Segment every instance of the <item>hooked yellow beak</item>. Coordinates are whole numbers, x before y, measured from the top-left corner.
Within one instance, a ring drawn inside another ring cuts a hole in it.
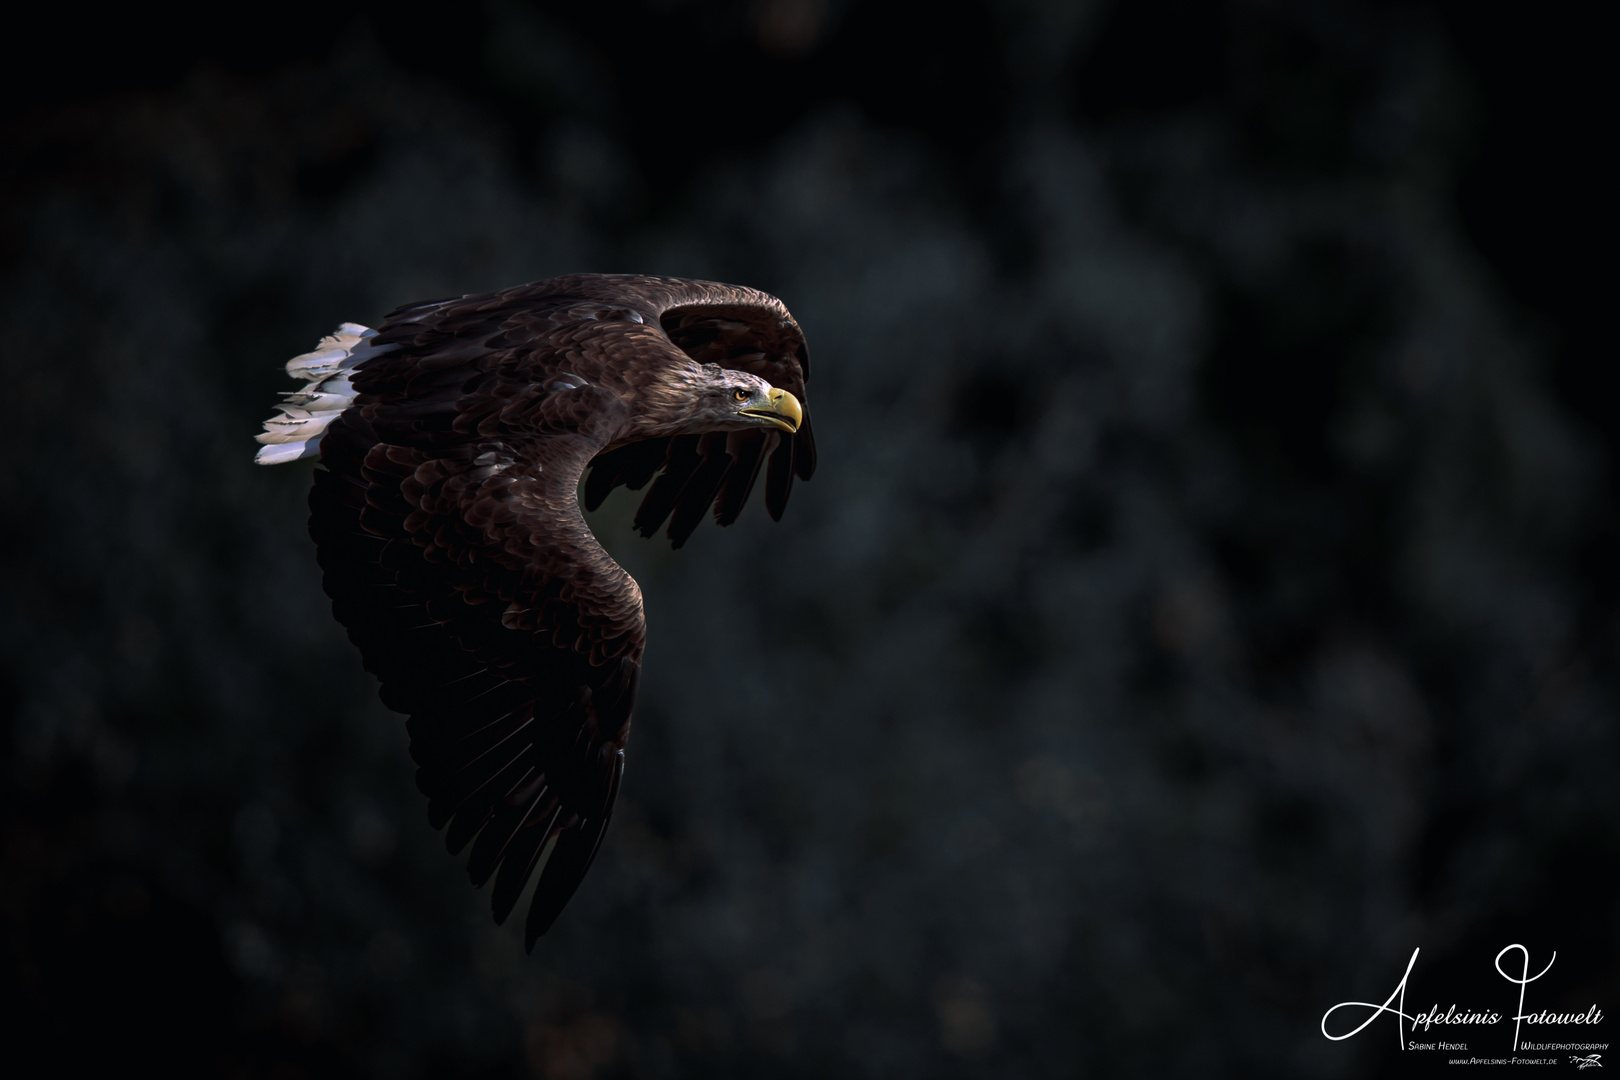
[[[798,431],[803,419],[803,412],[800,402],[793,394],[778,388],[773,388],[766,393],[769,404],[764,406],[753,406],[738,411],[742,415],[758,418],[790,433]]]

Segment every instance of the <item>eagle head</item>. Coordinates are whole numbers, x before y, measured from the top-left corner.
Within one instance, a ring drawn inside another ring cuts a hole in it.
[[[640,425],[647,435],[682,434],[747,430],[761,428],[796,433],[803,422],[803,407],[793,393],[772,386],[767,380],[751,374],[713,364],[692,364],[671,374],[675,376],[646,396],[649,407]]]

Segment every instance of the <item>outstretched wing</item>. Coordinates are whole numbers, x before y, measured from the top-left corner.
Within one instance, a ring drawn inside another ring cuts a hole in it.
[[[391,313],[361,352],[346,347],[314,388],[290,403],[259,460],[290,460],[320,446],[310,525],[335,613],[381,683],[384,703],[407,715],[411,749],[434,828],[444,827],[452,854],[472,845],[467,871],[476,886],[493,878],[492,907],[503,922],[538,870],[524,934],[529,947],[547,930],[582,880],[604,835],[618,793],[644,641],[640,589],[597,544],[579,511],[578,480],[594,460],[585,495],[593,509],[617,483],[638,489],[658,475],[635,520],[646,536],[669,520],[669,535],[679,547],[711,507],[721,525],[734,522],[763,466],[769,513],[779,518],[796,477],[808,479],[815,466],[808,412],[793,436],[751,431],[618,442],[641,391],[655,392],[669,364],[711,363],[761,376],[804,402],[808,363],[802,334],[779,300],[749,289],[674,279],[580,274],[478,296],[413,304]]]
[[[505,921],[537,867],[540,871],[524,932],[529,947],[552,923],[587,871],[608,824],[619,785],[644,640],[640,592],[632,579],[601,550],[579,513],[576,485],[585,467],[623,424],[626,406],[602,385],[634,357],[635,341],[565,297],[548,300],[499,294],[401,308],[380,327],[375,344],[395,347],[354,370],[355,402],[327,430],[309,506],[326,589],[389,707],[408,715],[410,747],[434,828],[445,827],[452,854],[472,843],[467,872],[477,887],[494,877],[492,904],[497,921]]]
[[[665,279],[642,279],[626,290],[654,314],[670,340],[694,360],[757,375],[798,398],[805,411],[799,431],[790,436],[760,431],[684,435],[638,442],[608,450],[593,463],[585,490],[586,508],[595,510],[620,483],[635,491],[652,482],[633,523],[648,538],[669,520],[667,535],[678,549],[710,510],[720,526],[735,522],[764,467],[766,474],[766,506],[773,519],[780,520],[795,478],[810,479],[817,461],[806,388],[809,375],[808,353],[800,327],[774,297],[745,288]]]

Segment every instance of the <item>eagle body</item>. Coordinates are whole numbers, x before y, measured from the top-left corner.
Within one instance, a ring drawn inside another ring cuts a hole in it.
[[[592,510],[617,486],[647,490],[634,522],[645,537],[663,527],[678,548],[709,512],[722,526],[734,522],[763,470],[767,511],[779,520],[795,479],[810,479],[816,458],[804,393],[810,366],[802,332],[780,300],[755,290],[707,282],[622,275],[575,275],[478,295],[410,304],[392,311],[375,330],[349,323],[287,369],[308,383],[266,425],[258,460],[270,464],[318,455],[309,518],[325,589],[388,707],[403,714],[429,815],[454,855],[472,844],[467,873],[476,887],[492,879],[495,921],[504,921],[538,870],[524,932],[530,950],[576,890],[602,841],[618,793],[645,642],[641,589],[599,545],[580,512],[580,480]]]

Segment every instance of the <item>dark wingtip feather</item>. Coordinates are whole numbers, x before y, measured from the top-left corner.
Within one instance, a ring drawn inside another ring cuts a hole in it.
[[[429,796],[428,817],[430,828],[436,831],[445,827],[455,812],[456,806],[451,800],[431,794],[433,787],[430,770],[428,775],[424,775],[424,769],[420,767],[416,771],[416,784],[419,791]]]
[[[537,862],[561,812],[560,806],[545,814],[530,817],[510,840],[498,872],[491,898],[492,910],[496,924],[503,924],[515,905]]]
[[[644,538],[651,538],[667,519],[677,500],[680,488],[684,486],[685,478],[666,474],[658,479],[643,500],[631,525]]]
[[[792,489],[793,477],[794,439],[784,439],[771,456],[767,472],[766,493],[766,505],[771,518],[776,521],[780,521]]]
[[[542,776],[535,776],[519,789],[485,811],[483,821],[487,822],[473,847],[467,866],[469,879],[476,889],[486,883],[507,848],[526,822],[545,815],[548,808],[539,809],[547,794]]]
[[[614,488],[621,484],[630,490],[640,490],[665,463],[668,457],[670,438],[658,438],[629,444],[598,455],[591,463],[584,487],[584,506],[589,511],[594,511],[600,507]]]
[[[583,880],[607,823],[605,819],[587,819],[578,826],[564,831],[560,836],[538,883],[525,924],[525,947],[531,953],[535,941],[550,929]]]
[[[623,455],[622,482],[629,490],[641,490],[669,457],[669,438],[647,440],[624,447],[614,453]]]
[[[671,518],[667,534],[674,548],[679,549],[703,520],[732,465],[732,459],[726,451],[726,435],[718,433],[710,433],[703,436],[699,446],[700,464],[683,488]]]
[[[584,504],[587,511],[594,511],[599,508],[622,477],[619,461],[611,460],[609,455],[596,459],[592,465],[588,474],[584,488]]]
[[[644,537],[651,537],[662,525],[674,509],[688,481],[701,462],[697,449],[701,435],[682,435],[669,440],[668,455],[663,472],[654,483],[638,509],[633,525]]]
[[[547,932],[578,888],[593,863],[609,824],[623,775],[625,754],[619,749],[614,756],[601,817],[584,819],[575,829],[566,830],[561,835],[537,885],[525,925],[525,951],[531,953],[538,938]]]
[[[794,436],[795,450],[795,473],[800,480],[812,479],[817,463],[816,447],[810,417],[806,412],[802,426]]]
[[[719,526],[729,526],[737,520],[755,484],[766,455],[776,445],[777,437],[774,433],[752,431],[731,433],[728,437],[727,452],[734,459],[715,502],[715,520]]]
[[[534,754],[533,746],[521,746],[515,754],[490,757],[490,751],[457,768],[446,769],[421,766],[417,772],[418,788],[430,791],[429,818],[433,829],[442,828],[452,816],[463,811],[477,813],[480,807],[492,806],[532,775]]]
[[[473,838],[494,813],[493,807],[485,806],[479,812],[469,808],[458,813],[451,819],[449,828],[446,832],[446,848],[451,856],[458,855]]]

